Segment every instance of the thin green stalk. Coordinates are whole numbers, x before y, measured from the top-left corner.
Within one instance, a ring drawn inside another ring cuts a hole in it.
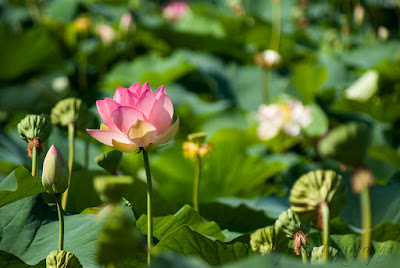
[[[268,102],[268,98],[269,84],[269,74],[267,74],[271,71],[267,69],[267,70],[262,69],[263,75],[263,100],[266,105]]]
[[[302,245],[301,246],[301,253],[303,264],[306,264],[308,261],[307,251],[305,247]]]
[[[84,165],[86,169],[88,169],[89,161],[89,135],[86,133],[84,134],[85,138],[85,156],[84,161],[85,159]]]
[[[144,164],[146,173],[147,181],[147,209],[148,229],[147,237],[148,249],[148,265],[150,265],[151,253],[153,234],[153,219],[151,207],[152,193],[152,182],[149,163],[148,159],[148,155],[147,151],[142,148],[141,149],[143,153]]]
[[[59,250],[63,250],[64,240],[64,220],[62,207],[61,202],[61,195],[56,195],[55,197],[56,199],[57,207],[59,222]]]
[[[279,50],[280,41],[281,29],[281,13],[282,3],[281,5],[282,0],[280,0],[276,3],[274,4],[274,8],[272,9],[274,13],[273,16],[274,16],[273,21],[273,27],[271,41],[271,49],[272,49],[278,52]]]
[[[199,212],[198,203],[198,197],[199,181],[201,173],[201,157],[199,156],[196,157],[195,176],[194,180],[193,197],[193,204],[195,211]]]
[[[369,189],[368,187],[364,187],[360,197],[361,207],[362,226],[363,232],[361,242],[361,247],[360,258],[363,260],[368,260],[371,246],[371,229],[372,225],[371,218],[371,206]]]
[[[321,204],[321,208],[323,220],[323,239],[324,251],[323,258],[325,262],[328,261],[329,255],[329,208],[327,203],[325,202]]]
[[[69,184],[71,183],[72,173],[74,158],[75,138],[75,126],[73,123],[69,123],[71,124],[68,124],[68,133],[69,153],[68,165],[69,169]],[[69,190],[69,186],[66,191],[63,193],[62,198],[62,204],[65,211],[66,209]]]
[[[38,177],[39,159],[38,152],[38,148],[36,146],[32,146],[32,168],[31,175],[34,177]]]

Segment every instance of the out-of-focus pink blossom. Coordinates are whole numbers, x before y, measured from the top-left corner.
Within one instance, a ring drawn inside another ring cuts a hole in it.
[[[96,102],[97,108],[100,115],[105,124],[101,124],[100,129],[87,129],[88,133],[97,140],[109,146],[113,146],[118,150],[124,152],[131,152],[140,147],[148,151],[152,149],[163,147],[175,136],[179,126],[179,117],[171,127],[174,110],[172,103],[165,90],[164,86],[161,86],[154,94],[147,82],[142,86],[138,83],[134,84],[128,88],[118,87],[114,95],[113,99],[107,98]]]
[[[312,121],[311,111],[310,107],[304,107],[300,101],[293,100],[286,103],[278,104],[264,105],[264,104],[260,106],[256,118],[260,123],[260,124],[257,130],[257,133],[260,139],[265,140],[271,139],[277,135],[281,131],[290,136],[297,136],[301,133],[301,128],[308,126]]]
[[[163,16],[168,20],[173,21],[177,21],[181,19],[187,12],[189,10],[189,6],[186,2],[180,1],[175,1],[167,4],[163,9]]]
[[[134,27],[133,19],[132,15],[128,12],[129,13],[125,13],[121,16],[120,23],[120,28],[123,33],[125,33],[125,34],[130,32],[133,31]]]
[[[114,29],[110,26],[105,24],[102,24],[97,27],[96,31],[98,35],[104,44],[109,45],[115,41],[117,37],[117,35]]]

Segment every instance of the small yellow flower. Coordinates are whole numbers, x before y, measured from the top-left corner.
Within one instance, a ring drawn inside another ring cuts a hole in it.
[[[185,157],[195,161],[197,157],[203,158],[203,157],[207,156],[211,153],[213,149],[213,145],[209,143],[206,143],[205,140],[206,134],[204,133],[195,133],[188,135],[188,137],[189,141],[183,143],[183,153]]]

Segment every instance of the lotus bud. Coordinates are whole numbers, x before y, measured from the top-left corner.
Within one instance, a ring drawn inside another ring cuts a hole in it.
[[[39,155],[42,151],[42,144],[47,140],[50,135],[52,130],[52,126],[50,122],[45,118],[41,116],[37,115],[28,115],[23,119],[22,119],[18,125],[18,130],[20,137],[29,143],[28,148],[28,156],[32,158],[32,151],[33,147],[37,147]]]
[[[77,257],[72,254],[72,253],[64,251],[65,250],[55,250],[50,253],[46,258],[46,267],[49,268],[60,268],[58,267],[67,268],[81,268],[83,267],[80,263]]]
[[[79,17],[74,21],[74,25],[75,29],[79,32],[87,32],[90,26],[91,26],[91,22],[90,18],[84,15]]]
[[[122,15],[120,21],[120,29],[123,33],[127,34],[133,31],[135,27],[135,25],[131,13],[127,12]]]
[[[99,264],[105,265],[112,263],[118,262],[126,258],[132,258],[137,254],[145,251],[146,247],[143,240],[143,236],[135,224],[135,220],[132,213],[129,208],[121,205],[116,205],[111,211],[102,230],[99,235],[97,252],[96,256]]]
[[[363,166],[358,166],[354,171],[351,178],[353,192],[357,194],[361,194],[361,193],[365,187],[369,189],[373,188],[375,184],[373,175],[372,173],[367,167]]]
[[[117,150],[114,150],[109,152],[98,155],[95,159],[96,163],[103,168],[108,172],[111,174],[116,175],[119,166],[122,158],[122,152],[121,152]]]
[[[273,50],[265,50],[264,52],[256,54],[255,57],[255,61],[257,65],[263,68],[270,69],[279,67],[281,63],[281,58],[278,52],[277,52]]]
[[[60,101],[55,105],[51,111],[51,120],[52,124],[61,126],[65,127],[71,124],[75,125],[79,128],[85,129],[92,119],[89,112],[88,108],[84,102],[80,99],[71,97],[73,98],[67,98]]]
[[[324,253],[324,247],[326,246],[322,246],[318,247],[314,247],[312,250],[311,255],[311,263],[314,264],[325,264],[326,262],[323,257]],[[338,257],[339,253],[338,250],[332,247],[330,247],[328,248],[329,256],[329,260],[334,260]]]
[[[330,210],[330,216],[333,218],[339,214],[346,201],[347,196],[345,184],[343,182],[342,177],[331,170],[315,170],[307,173],[300,177],[294,184],[291,191],[289,200],[292,203],[291,210],[299,216],[301,220],[308,222],[313,222],[318,227],[322,228],[322,222],[317,222],[320,217],[320,206],[327,204]]]
[[[367,123],[361,122],[353,122],[340,126],[334,129],[318,143],[318,151],[321,156],[329,157],[346,164],[353,165],[357,165],[363,163],[369,147],[371,143],[372,131],[371,127]]]
[[[110,203],[114,204],[120,202],[122,197],[128,186],[133,183],[133,178],[129,176],[98,176],[100,177],[95,177],[94,182],[94,187],[100,196],[101,200],[106,203]]]
[[[387,28],[383,26],[379,26],[378,31],[378,36],[381,40],[386,41],[389,37],[389,32]]]
[[[63,193],[68,187],[68,173],[67,169],[65,165],[61,154],[55,145],[52,145],[48,152],[47,152],[46,156],[44,160],[42,178],[42,183],[47,193],[52,195],[59,194]]]
[[[251,235],[250,240],[250,246],[254,252],[259,252],[263,255],[271,251],[280,252],[284,251],[287,247],[288,241],[283,232],[276,228],[271,226],[264,228],[260,229]]]
[[[358,4],[354,7],[353,18],[354,16],[354,21],[356,25],[361,26],[364,20],[365,12],[365,11],[362,5]]]

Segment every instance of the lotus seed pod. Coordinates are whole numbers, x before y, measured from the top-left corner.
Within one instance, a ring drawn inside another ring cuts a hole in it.
[[[325,246],[321,246],[319,247],[315,247],[312,249],[311,256],[311,263],[314,264],[323,264],[326,262],[323,257],[324,253],[324,250]],[[339,254],[338,250],[332,247],[330,247],[328,248],[329,254],[329,260],[334,260],[337,258]]]
[[[318,143],[318,151],[321,156],[329,157],[346,164],[355,165],[363,163],[367,152],[371,142],[372,133],[372,129],[367,123],[359,122],[352,122],[341,126],[340,126],[330,131],[331,132]]]
[[[64,162],[61,153],[53,144],[47,153],[43,164],[42,183],[47,193],[52,195],[64,193],[68,187],[68,171]]]
[[[271,251],[281,252],[285,251],[288,247],[288,241],[285,236],[283,232],[276,228],[271,226],[264,228],[260,229],[251,235],[250,242],[251,247],[254,252],[259,252],[263,255]]]
[[[80,263],[77,257],[72,254],[72,253],[64,251],[65,250],[55,250],[50,253],[46,258],[46,267],[49,268],[79,268],[83,267]]]
[[[193,133],[188,135],[188,140],[192,141],[192,142],[200,144],[205,143],[206,138],[207,134],[204,132],[200,132],[198,133]]]
[[[299,216],[302,221],[317,223],[318,221],[318,213],[320,204],[327,202],[330,209],[330,214],[331,218],[337,216],[344,205],[347,197],[346,188],[341,176],[336,174],[333,170],[315,170],[307,173],[300,177],[293,185],[290,195],[290,202],[292,203],[291,210]]]
[[[310,228],[310,224],[303,223],[301,222],[298,215],[294,213],[291,209],[288,209],[280,214],[279,218],[277,219],[275,223],[275,228],[280,229],[285,233],[288,238],[293,239],[296,233],[300,231],[304,233],[308,233]]]
[[[60,125],[65,127],[69,125],[69,124],[73,124],[80,128],[84,129],[90,122],[92,118],[91,117],[88,108],[84,102],[80,99],[76,98],[67,98],[58,102],[53,108],[51,112],[51,120],[52,124],[56,125]]]
[[[103,202],[110,203],[116,203],[120,202],[122,197],[128,186],[130,186],[133,182],[133,178],[129,176],[98,176],[100,177],[95,177],[94,182],[94,187],[100,196],[100,198]]]
[[[18,130],[20,137],[29,143],[32,138],[36,137],[40,139],[40,143],[44,143],[48,138],[50,135],[52,130],[52,126],[50,122],[45,118],[41,116],[37,115],[28,115],[23,119],[22,119],[18,125]]]
[[[132,258],[138,253],[145,251],[145,246],[141,232],[135,227],[135,220],[132,213],[129,208],[118,204],[111,211],[99,236],[98,242],[97,257],[99,264],[105,265],[111,263],[115,263],[126,258]]]
[[[108,172],[111,174],[116,174],[122,158],[122,152],[121,152],[117,150],[113,150],[113,151],[108,152],[100,154],[101,155],[96,156],[95,160],[97,164],[103,168]]]

